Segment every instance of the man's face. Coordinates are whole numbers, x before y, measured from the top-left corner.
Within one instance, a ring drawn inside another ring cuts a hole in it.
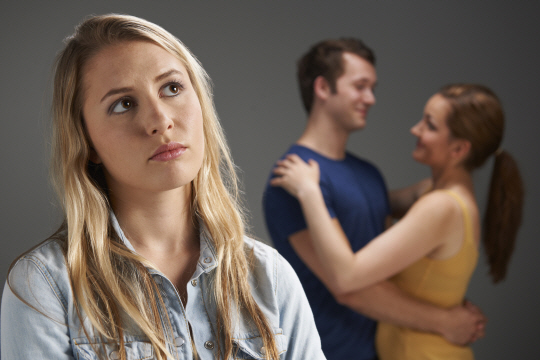
[[[361,129],[366,125],[366,119],[369,108],[375,103],[375,97],[373,92],[377,81],[376,71],[373,65],[369,62],[357,55],[345,52],[343,55],[344,72],[336,81],[335,91],[330,93],[325,102],[326,110],[335,121],[335,125],[348,132]]]

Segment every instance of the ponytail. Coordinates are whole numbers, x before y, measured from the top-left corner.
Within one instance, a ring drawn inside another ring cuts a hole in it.
[[[524,188],[521,176],[516,162],[512,156],[505,151],[499,150],[495,154],[495,160],[492,173],[486,211],[483,226],[483,241],[490,268],[489,272],[494,283],[498,283],[505,278],[510,258],[513,252],[518,230],[521,224],[524,193]]]

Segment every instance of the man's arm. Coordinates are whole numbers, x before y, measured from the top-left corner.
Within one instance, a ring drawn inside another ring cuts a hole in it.
[[[444,309],[411,297],[389,281],[384,281],[359,291],[341,295],[335,290],[331,280],[326,274],[323,266],[317,257],[310,238],[309,230],[305,229],[294,234],[289,237],[290,243],[297,254],[308,267],[322,282],[334,296],[338,302],[373,319],[391,323],[420,331],[436,333],[444,337],[449,341],[459,345],[463,345],[483,335],[483,325],[486,319],[480,312],[468,307],[460,306],[450,309]],[[337,219],[333,219],[335,226],[341,227]]]
[[[388,195],[391,215],[394,219],[401,219],[410,208],[420,197],[431,189],[433,185],[433,182],[431,178],[427,178],[407,187],[389,191]]]

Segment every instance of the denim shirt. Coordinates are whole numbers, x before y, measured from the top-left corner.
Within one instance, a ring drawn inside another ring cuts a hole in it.
[[[5,284],[1,307],[1,356],[3,360],[20,359],[82,359],[89,360],[98,359],[97,351],[106,359],[120,359],[117,343],[103,342],[83,312],[83,324],[78,317],[65,261],[59,240],[49,239],[19,259],[8,276],[15,292],[35,309],[24,303]],[[273,248],[245,237],[245,243],[253,252],[253,267],[249,277],[253,297],[265,315],[274,333],[281,359],[325,359],[310,307],[298,278],[290,265]],[[216,308],[212,295],[210,274],[218,266],[216,252],[203,226],[200,237],[200,255],[195,272],[187,285],[188,300],[185,308],[172,282],[156,269],[148,269],[159,288],[172,326],[175,350],[179,359],[194,359],[192,346],[194,342],[200,360],[215,359],[217,354],[216,321]],[[246,319],[236,313],[236,320],[233,331],[234,359],[264,359],[264,350],[261,337],[250,329],[250,319]],[[154,359],[154,350],[144,333],[128,318],[124,316],[123,320],[125,344],[127,359]],[[115,230],[128,248],[136,251],[124,235],[115,217],[112,213],[111,218]],[[82,330],[85,325],[88,336]],[[188,327],[192,327],[192,339]]]

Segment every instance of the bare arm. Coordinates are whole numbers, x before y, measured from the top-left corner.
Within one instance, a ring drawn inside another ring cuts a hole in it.
[[[461,221],[461,215],[449,195],[434,193],[424,197],[415,204],[401,221],[379,236],[358,252],[353,253],[341,228],[334,225],[327,209],[319,185],[319,175],[318,164],[314,161],[307,163],[297,156],[291,155],[279,163],[274,173],[280,176],[273,179],[270,184],[283,187],[299,200],[312,238],[316,255],[325,260],[323,265],[330,278],[334,294],[342,294],[361,289],[391,277],[421,258],[429,254],[444,244],[447,234],[452,234],[453,225]]]
[[[441,335],[454,344],[463,345],[483,336],[483,327],[486,319],[480,311],[460,306],[449,309],[443,309],[431,304],[416,299],[405,293],[394,284],[388,281],[384,281],[364,289],[345,294],[336,294],[333,290],[332,282],[325,272],[323,265],[315,253],[309,230],[303,230],[290,236],[289,240],[296,253],[314,274],[318,277],[334,296],[338,302],[375,320],[386,322],[420,331],[435,333]],[[334,218],[335,226],[339,226],[338,221]]]

